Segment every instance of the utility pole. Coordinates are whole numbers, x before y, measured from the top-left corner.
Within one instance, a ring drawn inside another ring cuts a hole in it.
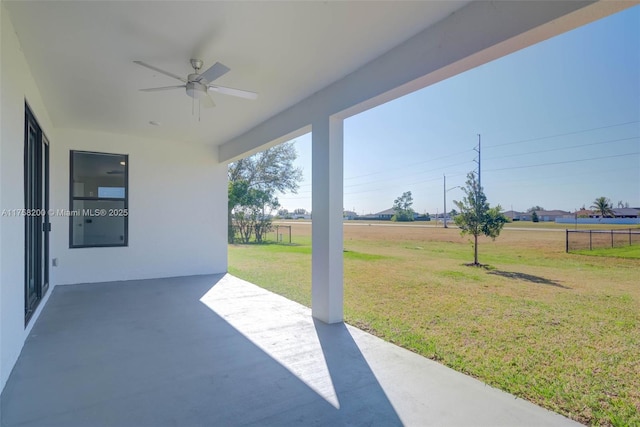
[[[444,186],[443,190],[444,196],[444,207],[443,216],[444,228],[448,228],[447,223],[447,217],[446,198],[446,193],[452,190],[458,188],[462,188],[459,186],[455,186],[448,189],[446,187],[446,176],[447,175],[443,174],[444,182]]]
[[[475,199],[475,213],[478,218],[480,209],[479,200],[479,195],[482,190],[481,183],[481,137],[478,133],[478,144],[477,149],[474,149],[478,154],[477,162],[478,166],[477,176],[478,180],[478,185],[476,190]],[[477,233],[474,236],[474,262],[477,263],[478,249],[478,238]]]
[[[478,153],[478,157],[475,161],[478,165],[478,169],[477,173],[478,177],[478,187],[481,188],[481,136],[482,135],[478,134],[478,147],[473,149]]]
[[[443,188],[444,198],[444,228],[449,228],[447,227],[446,216],[446,195],[447,191],[446,186],[446,176],[447,175],[443,174],[444,182]]]

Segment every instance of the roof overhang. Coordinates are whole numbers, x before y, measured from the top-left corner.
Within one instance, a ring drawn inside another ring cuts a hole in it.
[[[10,18],[54,126],[163,139],[174,142],[217,145],[220,161],[227,162],[309,131],[316,119],[329,116],[347,117],[638,3],[623,1],[514,1],[252,2],[182,1],[137,2],[90,1],[1,1]],[[185,77],[192,71],[188,59],[195,57],[205,60],[205,67],[218,60],[232,69],[215,83],[259,92],[259,99],[252,101],[214,93],[216,108],[198,110],[198,105],[182,90],[146,93],[138,89],[181,83],[132,63],[141,60]],[[160,122],[163,126],[150,126],[151,121]]]
[[[311,128],[314,119],[329,116],[346,118],[516,51],[635,5],[638,1],[474,1],[441,21],[425,29],[413,37],[371,61],[362,67],[259,125],[244,134],[221,145],[219,151],[221,161],[231,161],[266,147],[305,133]]]

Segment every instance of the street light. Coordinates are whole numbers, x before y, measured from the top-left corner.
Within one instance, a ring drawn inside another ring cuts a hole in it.
[[[447,192],[457,188],[463,188],[460,186],[455,186],[448,189],[446,187],[446,175],[443,174],[444,180],[443,190],[444,196],[444,209],[443,218],[444,228],[448,228],[447,225],[447,217],[446,200],[446,196]]]

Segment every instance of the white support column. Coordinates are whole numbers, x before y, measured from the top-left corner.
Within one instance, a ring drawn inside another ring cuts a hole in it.
[[[326,323],[343,322],[343,120],[332,117],[323,117],[312,124],[312,316]]]

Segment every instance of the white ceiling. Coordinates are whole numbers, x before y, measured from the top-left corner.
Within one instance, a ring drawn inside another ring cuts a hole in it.
[[[217,145],[245,132],[263,121],[341,78],[465,5],[467,1],[292,2],[144,1],[3,1],[14,25],[24,52],[54,125],[60,128],[87,129]],[[185,77],[192,71],[188,60],[193,57],[204,59],[206,69],[217,60],[232,69],[215,83],[258,92],[260,97],[254,101],[217,94],[213,95],[217,105],[214,109],[202,108],[200,123],[197,112],[192,116],[192,99],[182,91],[143,93],[137,89],[181,84],[176,80],[134,64],[133,60],[140,60]],[[159,128],[148,123],[153,120],[163,124]]]

